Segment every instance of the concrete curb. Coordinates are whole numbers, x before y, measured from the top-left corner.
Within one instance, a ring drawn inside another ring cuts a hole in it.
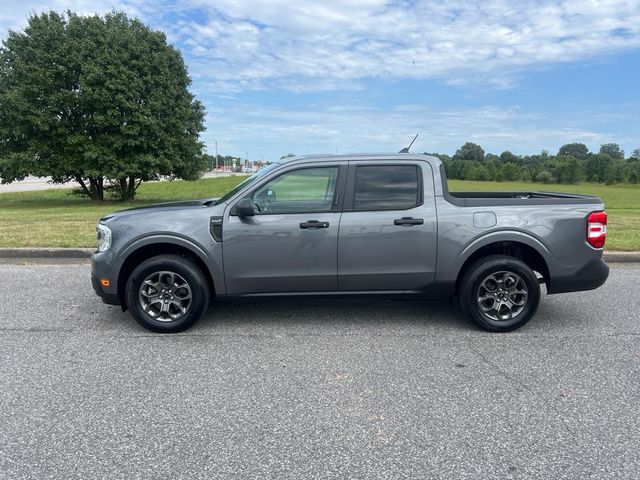
[[[96,249],[90,248],[8,248],[2,247],[0,250],[0,258],[15,258],[19,259],[26,258],[63,258],[70,259],[89,258]]]
[[[79,258],[89,258],[96,249],[90,248],[12,248],[0,247],[0,258],[15,258],[19,259],[38,258],[64,258],[68,259]],[[640,262],[640,252],[622,252],[608,251],[604,253],[604,260],[609,263],[626,262]]]
[[[606,262],[610,263],[623,262],[640,262],[640,252],[626,252],[606,251],[604,254],[604,258]]]

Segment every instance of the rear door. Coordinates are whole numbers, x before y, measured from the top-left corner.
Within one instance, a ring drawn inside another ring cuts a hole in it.
[[[365,290],[390,291],[419,289],[434,281],[435,272],[437,237],[437,222],[431,165],[422,161],[396,161],[385,162],[350,161],[344,208],[341,220],[338,244],[338,287],[344,291],[361,291]]]
[[[247,195],[255,205],[255,216],[244,218],[235,215],[233,205],[228,209],[223,230],[223,250],[225,281],[228,293],[235,294],[259,293],[337,291],[337,244],[342,194],[346,180],[346,166],[324,162],[320,164],[293,166],[257,186]]]

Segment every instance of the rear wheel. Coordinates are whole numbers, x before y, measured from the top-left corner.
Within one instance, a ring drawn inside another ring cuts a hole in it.
[[[126,290],[127,305],[136,321],[149,330],[164,333],[172,333],[182,331],[190,327],[202,317],[208,307],[210,297],[208,283],[202,271],[191,259],[176,255],[160,255],[149,259],[143,262],[133,271],[128,280]]]
[[[494,332],[503,332],[515,330],[527,323],[532,317],[537,309],[540,298],[540,287],[537,277],[530,267],[515,257],[495,255],[483,258],[470,265],[465,272],[461,283],[460,296],[461,307],[467,312],[476,323],[486,330]]]

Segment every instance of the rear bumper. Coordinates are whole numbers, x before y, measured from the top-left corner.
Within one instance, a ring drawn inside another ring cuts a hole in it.
[[[551,278],[547,286],[547,293],[552,294],[580,291],[592,290],[597,288],[604,284],[608,277],[609,273],[609,267],[601,258],[592,260],[574,274],[569,276],[555,277]]]

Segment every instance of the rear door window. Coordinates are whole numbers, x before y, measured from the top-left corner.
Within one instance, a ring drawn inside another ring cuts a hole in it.
[[[357,166],[355,172],[353,209],[361,211],[370,210],[399,210],[413,208],[421,203],[419,171],[417,165],[381,165],[379,166]]]

